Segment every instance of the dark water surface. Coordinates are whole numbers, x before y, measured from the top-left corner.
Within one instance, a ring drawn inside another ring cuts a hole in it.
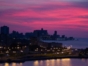
[[[64,59],[55,59],[45,60],[41,60],[29,61],[22,63],[9,63],[11,64],[7,63],[0,63],[0,66],[88,66],[88,59],[71,59],[68,58]]]

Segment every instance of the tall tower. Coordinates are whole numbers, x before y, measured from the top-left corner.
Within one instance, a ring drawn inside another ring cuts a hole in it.
[[[5,34],[8,35],[9,33],[9,27],[5,26],[2,26],[1,29],[1,34]]]
[[[57,31],[54,31],[54,36],[57,36]]]

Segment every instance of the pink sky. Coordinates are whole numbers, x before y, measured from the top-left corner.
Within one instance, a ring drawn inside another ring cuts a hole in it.
[[[14,0],[14,2],[11,0],[0,0],[0,26],[1,26],[5,25],[10,27],[10,33],[13,29],[14,30],[25,33],[26,32],[32,32],[34,30],[44,28],[46,30],[48,30],[49,34],[53,34],[54,31],[57,30],[59,35],[61,35],[65,34],[67,36],[80,37],[84,38],[88,38],[88,0],[47,0],[49,1],[43,0],[36,0],[38,1],[34,0]]]

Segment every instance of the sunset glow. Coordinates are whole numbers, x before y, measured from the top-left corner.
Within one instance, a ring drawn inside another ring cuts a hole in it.
[[[0,0],[0,26],[6,25],[10,27],[10,33],[13,29],[14,30],[25,33],[26,32],[32,32],[34,30],[43,28],[47,30],[48,30],[49,34],[54,34],[52,33],[56,30],[59,32],[57,33],[61,35],[65,34],[67,36],[72,36],[76,37],[87,38],[88,36],[88,0],[74,0],[76,1],[72,0],[54,0],[56,1],[52,0],[13,0],[15,1],[10,0],[6,1],[8,0]]]

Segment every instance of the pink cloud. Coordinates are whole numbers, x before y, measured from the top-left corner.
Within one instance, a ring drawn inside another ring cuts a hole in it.
[[[8,24],[9,26],[14,25],[18,27],[13,27],[13,29],[11,27],[11,30],[15,29],[18,31],[23,32],[34,31],[32,30],[43,28],[49,30],[49,34],[50,33],[52,34],[54,30],[57,30],[59,34],[66,34],[68,36],[73,36],[77,37],[75,36],[79,37],[82,36],[80,37],[85,37],[87,36],[88,37],[87,33],[86,36],[85,35],[85,31],[86,32],[88,31],[88,27],[87,27],[88,25],[87,20],[88,22],[88,18],[84,16],[88,16],[88,9],[83,8],[75,7],[69,3],[47,3],[49,4],[37,5],[32,5],[28,7],[27,5],[27,7],[23,5],[19,5],[14,4],[13,7],[17,8],[17,6],[20,6],[18,7],[23,9],[7,9],[5,11],[1,10],[0,11],[1,14],[0,19],[1,24]],[[4,5],[6,6],[7,5],[9,6],[13,4],[11,4],[5,3]],[[25,29],[26,30],[21,30],[21,29]],[[20,27],[19,29],[17,28]],[[83,33],[83,36],[82,35]]]

